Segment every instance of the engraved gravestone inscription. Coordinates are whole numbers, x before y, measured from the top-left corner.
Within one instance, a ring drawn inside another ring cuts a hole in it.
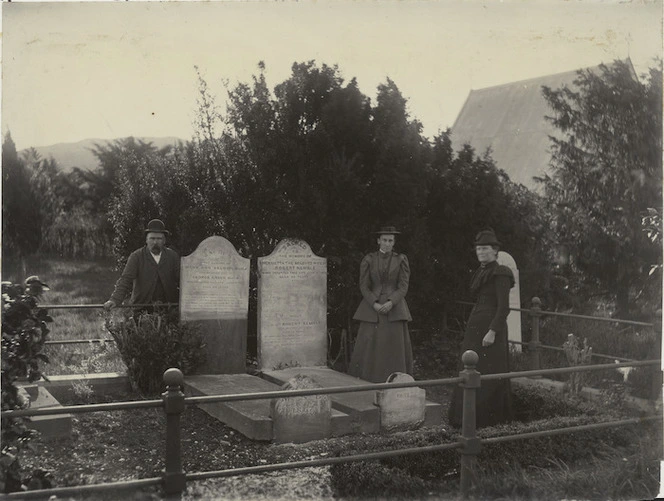
[[[270,370],[296,366],[307,367],[327,365],[327,259],[314,255],[307,242],[295,239],[283,239],[269,256],[258,258],[258,368]]]
[[[201,242],[193,253],[181,259],[180,316],[182,322],[198,322],[206,344],[207,360],[198,372],[203,373],[240,373],[245,372],[250,260],[239,255],[232,244],[222,236],[211,236]]]

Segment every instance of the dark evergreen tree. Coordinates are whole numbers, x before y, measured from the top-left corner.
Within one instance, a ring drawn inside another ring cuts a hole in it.
[[[3,252],[6,257],[24,257],[37,252],[41,243],[41,223],[39,209],[40,205],[39,194],[34,191],[31,184],[31,175],[23,162],[19,159],[15,145],[9,132],[3,140],[2,157],[2,232]]]
[[[662,187],[662,79],[661,66],[653,69],[641,80],[635,76],[630,62],[617,61],[610,65],[602,65],[599,72],[588,70],[579,71],[573,87],[557,89],[544,88],[543,93],[552,110],[551,121],[561,133],[552,138],[552,174],[543,179],[546,197],[554,217],[554,230],[561,244],[568,248],[572,257],[571,271],[582,273],[591,290],[615,299],[617,314],[624,316],[628,313],[636,292],[642,287],[652,263],[661,263],[661,250],[649,242],[641,226],[641,218],[648,208],[661,208]]]

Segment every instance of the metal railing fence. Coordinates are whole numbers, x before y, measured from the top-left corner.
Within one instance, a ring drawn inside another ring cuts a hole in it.
[[[547,350],[564,352],[564,349],[558,346],[544,345],[540,339],[541,316],[554,316],[613,323],[633,326],[650,327],[657,335],[659,322],[651,323],[601,317],[562,313],[543,310],[541,305],[541,301],[538,297],[533,297],[532,302],[532,307],[529,309],[509,307],[510,311],[518,311],[527,314],[531,320],[531,337],[530,341],[524,342],[509,340],[508,343],[527,346],[530,360],[530,368],[534,370],[541,368],[541,356],[542,350]],[[596,353],[594,352],[590,355],[595,358],[623,362],[630,361],[633,359],[608,354]],[[454,300],[449,302],[467,306],[475,306],[474,302]],[[447,315],[444,318],[444,329],[448,329],[447,322]]]
[[[472,481],[474,464],[483,444],[538,437],[595,429],[638,424],[662,419],[661,414],[610,422],[606,422],[506,436],[481,439],[476,435],[476,391],[482,380],[507,379],[522,377],[594,371],[617,367],[634,367],[661,364],[661,360],[654,360],[620,363],[609,367],[605,364],[483,375],[475,370],[479,357],[474,351],[466,351],[462,357],[464,368],[457,377],[413,382],[365,384],[361,385],[297,390],[284,390],[244,394],[185,397],[181,389],[185,378],[179,369],[168,369],[164,374],[165,391],[161,400],[152,400],[69,406],[53,408],[27,409],[4,411],[0,414],[2,418],[10,418],[70,413],[109,411],[142,408],[163,407],[166,415],[166,446],[165,469],[161,477],[91,485],[18,492],[0,496],[0,499],[28,499],[54,495],[68,495],[127,488],[136,488],[160,485],[167,496],[178,497],[185,491],[187,481],[260,473],[271,471],[371,460],[402,455],[456,449],[461,449],[460,490],[462,495],[467,497]],[[180,417],[186,406],[195,404],[304,396],[414,387],[424,387],[461,383],[463,390],[463,410],[461,434],[458,441],[429,446],[368,453],[345,456],[203,472],[185,473],[182,466]]]

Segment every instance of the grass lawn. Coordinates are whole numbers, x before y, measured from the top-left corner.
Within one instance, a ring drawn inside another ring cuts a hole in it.
[[[46,258],[35,256],[26,261],[24,271],[19,263],[3,261],[2,280],[21,284],[29,275],[36,275],[51,288],[44,295],[41,301],[42,305],[69,305],[100,304],[108,299],[121,272],[113,270],[113,263],[109,261],[68,260],[63,258]],[[126,369],[113,342],[102,343],[53,345],[46,346],[46,353],[50,361],[42,367],[46,375],[60,375],[86,373],[119,372],[124,373]],[[102,309],[52,309],[48,312],[53,318],[50,328],[49,341],[92,339],[112,339],[104,327],[104,314]]]

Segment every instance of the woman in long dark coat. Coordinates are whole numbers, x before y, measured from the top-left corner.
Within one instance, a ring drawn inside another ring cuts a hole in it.
[[[349,374],[370,382],[385,382],[392,372],[412,373],[413,360],[411,343],[407,323],[412,320],[405,298],[409,287],[410,271],[407,256],[392,251],[395,241],[395,235],[400,233],[392,226],[382,227],[377,233],[379,250],[365,256],[361,262],[359,284],[363,298],[353,317],[361,322],[348,370]]]
[[[506,320],[509,313],[509,291],[515,284],[512,272],[508,267],[498,264],[496,260],[500,244],[492,230],[483,230],[477,234],[475,241],[475,250],[480,266],[472,277],[470,288],[476,302],[467,323],[461,351],[472,350],[478,354],[479,360],[476,370],[482,375],[509,372],[509,352]],[[506,380],[482,381],[476,392],[476,405],[477,427],[489,426],[512,420],[512,412],[510,382]],[[455,427],[460,427],[462,422],[463,389],[455,386],[449,410],[449,423]]]

